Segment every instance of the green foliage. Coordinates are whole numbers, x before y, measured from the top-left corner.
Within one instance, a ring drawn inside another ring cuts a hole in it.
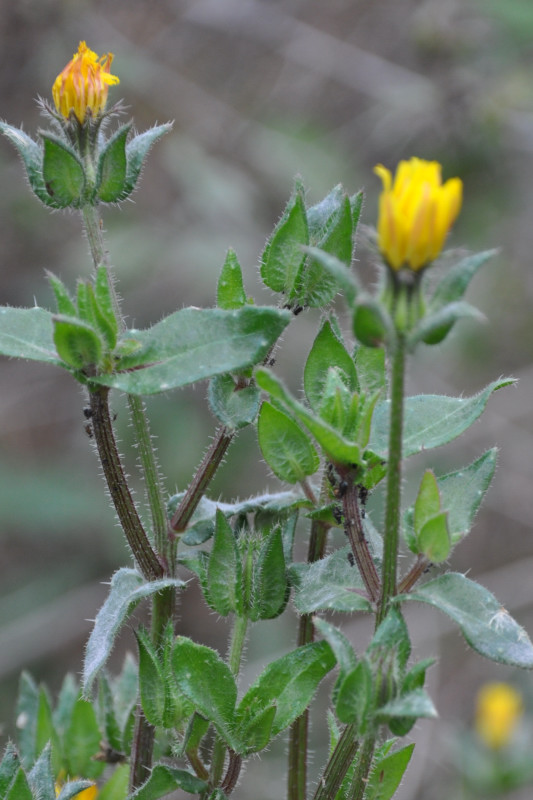
[[[320,461],[315,449],[305,433],[301,429],[289,416],[266,401],[261,406],[258,422],[258,439],[262,454],[271,469],[278,478],[292,484],[304,481],[306,477],[314,474],[319,467]]]
[[[246,304],[247,300],[244,288],[242,270],[234,250],[229,249],[217,284],[217,306],[222,309],[227,310],[231,310],[240,308]]]
[[[131,123],[119,127],[106,143],[100,152],[97,168],[96,187],[98,199],[103,202],[116,202],[121,199],[125,186],[127,165],[126,148],[126,141],[131,128]]]
[[[168,578],[150,582],[145,582],[141,575],[135,569],[121,568],[114,575],[111,581],[109,594],[104,604],[98,613],[90,636],[87,645],[84,664],[83,676],[84,692],[89,692],[98,673],[104,665],[113,647],[116,635],[127,618],[142,599],[149,597],[166,588],[183,586],[183,582],[178,579]]]
[[[153,768],[149,778],[138,790],[128,796],[128,800],[157,800],[160,798],[165,797],[172,792],[179,789],[191,794],[201,794],[205,792],[207,788],[207,784],[186,770],[176,768],[162,764],[156,764]]]
[[[375,759],[368,783],[366,794],[366,800],[390,800],[396,791],[403,777],[411,758],[415,745],[412,743],[396,751]]]
[[[329,368],[337,368],[342,375],[346,386],[353,392],[358,390],[359,386],[354,362],[341,341],[334,332],[330,320],[325,320],[316,337],[304,367],[304,385],[306,396],[310,406],[314,411],[318,412],[321,405]]]
[[[254,384],[242,387],[237,385],[231,375],[225,374],[216,376],[209,381],[208,398],[210,408],[215,417],[228,428],[238,430],[252,423],[258,414],[260,403],[260,392]]]
[[[479,653],[496,662],[526,668],[533,668],[533,646],[523,628],[515,621],[490,592],[479,584],[458,573],[447,573],[424,584],[409,594],[400,596],[400,601],[417,600],[434,606],[445,613],[458,624],[468,644]]]
[[[147,155],[154,143],[171,130],[173,123],[167,123],[157,126],[155,126],[144,132],[135,136],[127,143],[126,150],[126,157],[127,161],[126,172],[123,188],[117,200],[123,200],[130,196],[137,184]]]
[[[44,145],[42,173],[46,190],[58,208],[65,208],[69,206],[79,207],[82,203],[85,186],[85,177],[83,164],[74,149],[61,138],[52,134],[41,132]]]
[[[319,610],[327,609],[346,612],[361,611],[371,611],[370,603],[364,595],[364,587],[357,570],[350,565],[348,558],[349,547],[344,547],[316,562],[311,564],[300,563],[292,565],[289,570],[290,576],[294,586],[294,604],[299,613],[312,613]]]
[[[47,190],[43,176],[43,154],[41,146],[30,137],[22,130],[9,125],[4,122],[0,122],[0,132],[13,144],[21,158],[26,171],[27,178],[31,188],[40,201],[49,207],[56,208],[60,207]]]

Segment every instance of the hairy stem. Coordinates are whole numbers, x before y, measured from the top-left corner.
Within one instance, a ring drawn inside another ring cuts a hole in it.
[[[129,792],[132,792],[143,784],[148,779],[151,768],[155,731],[154,727],[145,719],[141,706],[137,706],[134,735],[132,744],[130,773],[129,780]]]
[[[163,576],[164,570],[151,545],[138,514],[125,477],[113,432],[108,402],[109,388],[99,387],[90,392],[91,419],[96,443],[100,460],[109,491],[120,522],[134,557],[142,573],[146,580],[154,580]]]
[[[398,593],[401,594],[410,591],[414,586],[418,580],[431,565],[431,561],[426,556],[419,554],[409,570],[403,578],[398,583]]]
[[[175,533],[182,533],[186,527],[222,461],[236,433],[223,426],[219,428],[211,445],[205,454],[200,465],[181,502],[170,522],[170,529]]]
[[[334,800],[339,790],[348,770],[354,759],[358,751],[359,743],[356,737],[356,727],[353,723],[345,727],[320,779],[312,800]]]
[[[401,494],[402,449],[405,375],[406,348],[404,334],[399,331],[392,347],[389,445],[388,456],[383,563],[381,597],[376,621],[376,625],[380,624],[387,612],[391,599],[396,593]]]
[[[357,763],[348,794],[348,800],[363,800],[367,786],[369,774],[371,769],[376,742],[376,737],[374,731],[365,737],[359,752]]]
[[[343,496],[344,524],[346,534],[352,550],[353,555],[371,602],[377,602],[380,595],[380,583],[377,571],[365,537],[359,504],[359,488],[353,481],[349,481]]]

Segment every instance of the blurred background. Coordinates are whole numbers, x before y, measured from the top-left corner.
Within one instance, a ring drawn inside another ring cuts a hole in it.
[[[129,321],[142,327],[185,305],[214,305],[216,279],[228,246],[234,247],[243,266],[246,288],[262,304],[271,300],[257,280],[258,256],[290,193],[294,175],[302,175],[312,203],[341,181],[350,193],[366,188],[364,224],[374,225],[379,182],[371,170],[378,161],[390,168],[411,155],[442,161],[445,178],[458,175],[464,180],[464,207],[449,244],[470,249],[502,248],[472,283],[468,298],[487,315],[485,326],[462,322],[442,346],[420,351],[410,374],[410,391],[469,395],[500,375],[512,374],[520,383],[495,395],[482,419],[460,441],[435,452],[437,471],[458,470],[494,444],[501,448],[498,472],[470,538],[454,553],[452,567],[482,581],[532,634],[533,630],[533,429],[532,416],[533,188],[533,4],[526,0],[183,0],[0,0],[0,106],[2,118],[33,133],[41,123],[35,97],[51,98],[51,85],[83,38],[99,54],[112,50],[121,86],[111,89],[111,101],[123,98],[139,130],[172,119],[175,130],[154,148],[133,202],[104,211],[108,242]],[[56,691],[66,670],[79,673],[90,622],[105,596],[110,575],[127,558],[83,424],[83,395],[67,374],[42,365],[3,360],[0,366],[0,713],[4,738],[11,732],[18,675],[24,667]],[[418,800],[460,799],[457,759],[452,743],[472,725],[475,695],[485,680],[508,680],[522,691],[528,709],[533,701],[532,677],[475,657],[446,619],[431,609],[408,608],[417,658],[434,655],[440,663],[430,671],[429,688],[441,715],[440,723],[421,723],[413,732],[415,755],[398,798]],[[77,214],[49,213],[28,191],[20,163],[8,142],[1,141],[0,154],[0,304],[53,307],[44,269],[53,270],[70,286],[91,270]],[[202,385],[149,402],[168,491],[184,488],[214,429]],[[253,433],[246,431],[230,452],[230,465],[219,473],[211,493],[227,500],[277,485],[261,461]],[[317,315],[306,311],[287,333],[277,366],[295,391],[301,387],[301,368],[316,331]],[[285,744],[280,740],[264,762],[253,762],[238,796],[266,800],[283,792]],[[295,621],[268,623],[261,636],[252,630],[247,671],[254,675],[269,651],[280,653],[295,642]],[[198,602],[187,603],[181,630],[224,650],[225,627]],[[117,425],[131,475],[137,480],[123,400],[116,397]],[[313,780],[324,759],[325,730],[315,724]],[[368,637],[366,621],[353,620],[348,628],[355,645]],[[369,281],[373,279],[372,255],[361,246],[358,266]],[[531,787],[500,795],[517,800],[531,798]],[[117,648],[114,665],[119,665],[130,642],[125,635]],[[419,476],[425,462],[413,459],[410,472]]]

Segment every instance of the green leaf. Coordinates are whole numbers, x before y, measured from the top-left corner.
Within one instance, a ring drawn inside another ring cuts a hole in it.
[[[372,657],[376,656],[378,661],[382,654],[389,654],[393,651],[398,673],[403,674],[411,652],[411,647],[408,629],[403,617],[398,608],[391,606],[384,619],[379,625],[366,652]]]
[[[217,286],[217,306],[222,309],[227,310],[238,309],[245,305],[247,301],[243,283],[242,270],[236,254],[234,250],[230,248],[227,253],[225,262],[220,275]]]
[[[35,194],[41,202],[50,207],[58,208],[60,207],[49,194],[46,188],[43,176],[43,151],[42,147],[28,136],[25,132],[6,123],[0,121],[0,131],[16,148],[23,162],[30,185]]]
[[[357,611],[371,612],[371,606],[367,598],[363,596],[364,588],[357,570],[351,566],[348,560],[349,547],[345,547],[324,558],[311,564],[294,564],[288,569],[295,589],[294,604],[299,613],[304,614],[327,609],[350,612]]]
[[[112,775],[100,790],[98,794],[98,800],[126,800],[128,792],[129,776],[129,764],[122,764],[116,768]]]
[[[131,122],[119,127],[109,139],[101,150],[97,170],[96,187],[99,201],[112,203],[117,202],[123,195],[125,186],[127,161],[126,156],[126,142],[131,126]]]
[[[139,652],[139,685],[142,708],[148,722],[155,726],[162,726],[164,722],[166,693],[165,678],[158,655],[146,631],[142,628],[135,631]]]
[[[87,778],[96,778],[103,770],[106,764],[94,760],[94,756],[100,751],[100,733],[94,709],[91,703],[80,699],[74,707],[69,727],[64,738],[65,757],[67,772],[71,776],[82,775]]]
[[[393,341],[394,333],[394,328],[393,323],[382,304],[372,297],[362,294],[354,305],[353,328],[354,334],[361,344],[371,348],[380,347],[386,342]]]
[[[370,775],[365,794],[365,800],[391,800],[391,799],[399,786],[411,758],[415,745],[412,743],[405,747],[376,761]]]
[[[58,354],[65,363],[77,370],[90,366],[99,364],[102,352],[102,343],[100,338],[90,325],[78,319],[56,314],[53,318],[54,332],[54,341]]]
[[[217,509],[213,546],[209,558],[207,569],[207,589],[206,600],[213,609],[223,616],[227,616],[231,612],[236,612],[240,603],[242,568],[235,536],[223,513]]]
[[[408,348],[413,349],[417,343],[421,341],[428,345],[435,345],[441,343],[447,336],[455,324],[459,319],[468,318],[473,319],[480,322],[486,319],[485,315],[472,305],[461,300],[460,302],[450,303],[432,314],[425,315],[409,336],[408,341]]]
[[[337,628],[325,620],[319,617],[313,617],[313,624],[315,628],[329,644],[335,656],[336,661],[340,669],[341,675],[350,672],[355,668],[357,661],[353,647],[345,635]]]
[[[50,745],[47,745],[43,750],[39,758],[28,775],[28,780],[33,795],[41,800],[55,800],[56,797],[50,759],[51,751]]]
[[[121,626],[140,601],[166,588],[184,586],[183,581],[169,578],[149,582],[145,582],[143,578],[135,569],[121,568],[113,576],[110,587],[110,593],[97,615],[94,626],[88,641],[85,656],[83,675],[84,693],[88,694],[99,671],[104,665],[113,647],[115,638]]]
[[[242,699],[237,710],[238,728],[245,728],[260,712],[274,704],[276,708],[276,714],[272,727],[272,736],[275,736],[291,724],[309,705],[321,680],[335,666],[335,658],[329,644],[323,641],[300,647],[293,651],[270,663]]]
[[[440,494],[435,476],[432,470],[426,470],[421,481],[414,507],[414,526],[417,537],[428,520],[432,518],[440,512],[441,506]]]
[[[0,764],[0,797],[4,798],[8,788],[13,781],[20,766],[20,760],[16,749],[13,743],[8,741],[7,745]]]
[[[470,531],[476,514],[489,487],[495,470],[497,457],[497,448],[492,448],[471,464],[462,469],[437,478],[441,499],[441,505],[443,509],[449,510],[448,519],[448,526],[453,544],[456,542]]]
[[[247,306],[235,311],[189,308],[178,311],[165,318],[148,330],[140,331],[132,330],[125,333],[125,341],[136,340],[141,347],[121,358],[117,374],[102,376],[93,380],[97,383],[114,387],[131,394],[142,395],[154,394],[183,386],[218,374],[240,370],[262,360],[290,320],[290,313],[267,307],[259,308]]]
[[[281,528],[277,526],[263,542],[257,561],[254,567],[252,600],[249,618],[253,621],[271,619],[275,618],[282,613],[288,601],[289,593]]]
[[[127,653],[125,657],[122,670],[118,677],[111,682],[114,704],[114,712],[117,725],[121,734],[121,744],[117,749],[123,752],[129,752],[133,735],[134,719],[134,714],[138,698],[138,669],[136,661],[131,654]]]
[[[366,717],[371,706],[373,695],[373,683],[371,670],[367,662],[362,660],[346,675],[340,680],[336,695],[335,709],[340,722],[347,724],[356,724],[358,729],[364,733]]]
[[[489,250],[468,256],[446,271],[443,278],[437,286],[430,301],[429,310],[432,312],[440,309],[449,304],[461,299],[466,291],[470,282],[479,268],[491,258],[499,252],[496,250]]]
[[[514,383],[514,379],[505,378],[493,382],[475,396],[468,398],[457,398],[433,395],[420,395],[407,398],[405,408],[403,445],[405,457],[448,443],[465,431],[477,420],[483,411],[491,394],[497,390]],[[374,414],[369,448],[383,458],[387,458],[390,408],[390,400],[377,404]]]
[[[361,392],[365,394],[372,395],[376,392],[386,388],[387,382],[385,360],[385,350],[382,348],[369,348],[361,345],[357,347],[354,357],[356,369]]]
[[[39,690],[32,677],[28,672],[23,671],[20,677],[16,711],[18,734],[18,748],[22,765],[27,769],[31,768],[38,754],[36,748],[37,724],[39,705]]]
[[[56,207],[63,208],[68,206],[79,207],[82,203],[82,197],[85,186],[85,177],[83,164],[73,149],[61,139],[53,134],[41,132],[44,145],[43,163],[42,172],[46,190],[53,200]]]
[[[381,718],[391,717],[396,718],[407,717],[416,719],[421,717],[428,718],[437,718],[438,714],[433,703],[427,693],[424,689],[416,689],[392,700],[380,707],[378,713]]]
[[[437,514],[425,522],[417,536],[417,540],[419,552],[425,556],[433,563],[437,564],[441,563],[447,559],[451,548],[451,542],[448,527],[448,512],[444,511]]]
[[[343,293],[345,300],[349,307],[353,307],[355,300],[361,289],[359,284],[354,274],[345,263],[334,256],[316,247],[307,246],[302,248],[303,253],[308,255],[312,259],[318,263],[335,281],[338,287]]]
[[[399,596],[400,601],[415,600],[430,604],[444,612],[460,627],[467,642],[474,650],[495,662],[527,668],[533,668],[533,647],[526,632],[509,614],[489,591],[477,583],[458,573],[447,573],[425,584],[408,594]]]
[[[98,309],[97,321],[111,351],[115,347],[119,330],[118,323],[115,313],[109,282],[108,268],[104,265],[100,265],[97,269],[95,284],[95,296]]]
[[[52,313],[38,307],[27,309],[0,307],[0,354],[6,356],[27,359],[49,363],[59,366],[64,366],[56,351],[53,335]]]
[[[33,796],[31,791],[25,774],[22,768],[19,769],[5,796],[5,800],[34,800]]]
[[[283,215],[268,242],[262,255],[261,276],[266,286],[276,292],[284,292],[290,296],[295,286],[295,282],[300,268],[306,257],[301,247],[308,244],[308,231],[306,213],[302,188],[297,187],[291,198]]]
[[[273,704],[263,709],[255,716],[248,720],[239,730],[238,735],[243,744],[242,750],[243,754],[247,755],[258,752],[265,748],[270,742],[273,737],[272,732],[272,728],[276,713],[276,705]]]
[[[98,697],[99,717],[104,728],[105,738],[110,747],[119,752],[121,751],[123,744],[122,733],[115,715],[114,700],[109,681],[104,672],[101,672],[99,677],[98,690]]]
[[[70,295],[63,282],[51,272],[47,271],[47,277],[55,295],[58,313],[68,316],[75,317],[77,316],[77,312],[76,307]]]
[[[333,331],[329,320],[325,320],[314,342],[306,362],[304,370],[304,388],[309,404],[314,411],[318,412],[322,402],[322,398],[329,368],[336,367],[340,372],[345,381],[346,387],[353,392],[358,389],[358,381],[354,362],[342,343]]]
[[[311,413],[289,393],[282,382],[272,373],[265,369],[257,369],[256,374],[256,379],[259,386],[264,390],[270,393],[273,398],[282,402],[290,409],[297,418],[301,422],[307,427],[323,450],[334,463],[341,464],[360,464],[361,456],[359,446],[354,442],[348,441],[333,428]]]
[[[138,181],[144,162],[152,145],[172,128],[172,123],[166,123],[166,124],[155,126],[144,132],[133,137],[126,145],[126,155],[127,161],[126,174],[123,190],[117,200],[125,200],[134,190]]]
[[[181,690],[196,708],[199,713],[211,721],[229,746],[237,752],[239,746],[233,734],[234,713],[237,691],[235,680],[228,666],[215,651],[208,647],[196,643],[186,637],[179,636],[176,640],[172,657],[172,661],[177,682]]]
[[[147,781],[138,789],[132,794],[128,795],[128,800],[157,800],[168,795],[179,788],[188,793],[202,795],[209,789],[207,784],[188,771],[172,767],[162,764],[156,764],[153,768]]]
[[[49,742],[53,739],[57,742],[57,737],[55,734],[53,727],[51,706],[47,691],[42,686],[39,690],[39,705],[37,717],[36,738],[36,755],[42,754]]]
[[[315,473],[319,468],[320,460],[314,447],[307,436],[292,418],[266,401],[261,406],[258,421],[258,436],[259,444],[262,454],[269,466],[277,477],[289,483],[295,483],[304,481],[306,477]]]
[[[234,380],[230,374],[216,376],[210,380],[208,391],[208,400],[211,411],[223,425],[234,430],[242,428],[252,423],[255,419],[259,410],[261,396],[257,387],[253,385],[237,388]]]

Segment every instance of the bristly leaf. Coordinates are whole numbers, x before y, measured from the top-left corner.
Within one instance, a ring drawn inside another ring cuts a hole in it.
[[[86,367],[98,364],[102,353],[102,343],[96,331],[88,324],[76,318],[56,314],[53,318],[54,330],[54,342],[58,353],[65,363],[76,370],[80,370]]]
[[[217,509],[213,546],[209,558],[206,577],[206,600],[213,609],[223,616],[227,616],[231,612],[236,612],[240,610],[241,588],[241,562],[234,533],[222,512]]]
[[[124,187],[117,200],[124,200],[132,193],[136,186],[145,160],[152,145],[172,128],[172,123],[167,123],[162,125],[156,126],[140,134],[135,135],[128,143],[126,147],[126,153],[127,163]]]
[[[120,628],[129,615],[141,600],[167,588],[184,586],[183,581],[169,578],[149,582],[145,582],[143,578],[136,570],[128,568],[121,568],[112,577],[109,595],[97,615],[94,626],[87,644],[84,664],[83,679],[84,693],[88,694],[99,671],[104,665],[113,647],[115,638]]]
[[[369,779],[365,795],[365,800],[391,800],[399,785],[407,768],[415,746],[414,742],[399,750],[375,760]]]
[[[226,258],[217,285],[217,306],[222,309],[229,310],[240,308],[247,303],[247,299],[244,289],[242,271],[241,267],[234,250],[230,248],[227,253]]]
[[[281,530],[279,526],[272,530],[268,537],[263,541],[256,564],[254,565],[252,599],[250,617],[251,621],[274,619],[282,613],[286,606],[289,596],[289,588],[287,580],[286,567]]]
[[[259,444],[263,457],[276,476],[282,480],[292,484],[303,481],[318,470],[320,462],[317,452],[308,437],[291,417],[266,401],[262,405],[259,415],[257,428]]]
[[[121,199],[125,186],[127,161],[126,154],[126,142],[131,126],[131,122],[119,127],[108,140],[100,153],[97,171],[96,187],[99,200],[103,202],[113,203]]]
[[[467,642],[475,651],[496,662],[526,668],[533,669],[533,646],[526,632],[488,590],[479,584],[458,573],[447,573],[419,587],[410,593],[398,597],[398,601],[415,600],[430,604],[444,612],[460,627]]]
[[[259,389],[253,384],[239,388],[230,373],[216,376],[209,381],[208,400],[210,409],[220,422],[228,428],[236,430],[245,427],[254,421],[259,411],[261,396]]]
[[[294,604],[299,613],[303,614],[328,609],[347,612],[360,611],[371,612],[371,606],[367,598],[363,595],[364,587],[358,572],[348,561],[349,546],[338,550],[322,559],[311,564],[301,563],[292,564],[289,571],[295,589]]]
[[[503,378],[493,382],[475,396],[468,398],[455,398],[446,396],[426,395],[413,396],[406,399],[403,444],[405,457],[448,443],[465,431],[479,418],[493,392],[514,383],[514,379]],[[387,457],[390,408],[390,401],[378,403],[374,413],[371,437],[369,447],[372,451],[383,458]]]
[[[128,794],[128,800],[159,800],[159,798],[167,797],[177,789],[181,789],[186,792],[192,794],[202,795],[206,793],[208,789],[208,785],[191,773],[186,770],[180,769],[162,764],[156,764],[153,768],[147,781],[138,789],[132,794]]]
[[[317,412],[321,406],[324,389],[328,373],[329,367],[337,367],[345,379],[346,387],[353,392],[358,390],[359,386],[354,362],[341,341],[333,331],[330,320],[325,320],[320,329],[314,341],[306,361],[304,371],[304,386],[307,399],[312,409]]]
[[[0,354],[6,356],[45,362],[60,366],[64,365],[57,353],[53,338],[54,332],[51,312],[36,307],[27,309],[23,308],[0,307]]]
[[[261,262],[261,276],[266,286],[276,292],[284,292],[290,297],[293,291],[299,270],[306,257],[301,247],[308,244],[308,228],[303,189],[300,185],[297,185],[282,216],[264,250]]]
[[[69,206],[78,207],[82,204],[85,185],[85,174],[83,165],[77,153],[62,139],[52,134],[41,132],[44,143],[43,168],[43,177],[46,190],[58,208],[64,208]]]
[[[14,127],[3,122],[0,122],[0,133],[3,133],[6,137],[16,148],[23,162],[29,183],[33,191],[40,201],[44,203],[47,207],[58,208],[62,207],[51,197],[46,188],[43,176],[43,148],[22,130]]]
[[[493,249],[468,256],[447,270],[434,292],[430,302],[429,309],[432,312],[436,311],[451,303],[461,300],[466,291],[470,282],[479,268],[491,258],[499,252]]]

